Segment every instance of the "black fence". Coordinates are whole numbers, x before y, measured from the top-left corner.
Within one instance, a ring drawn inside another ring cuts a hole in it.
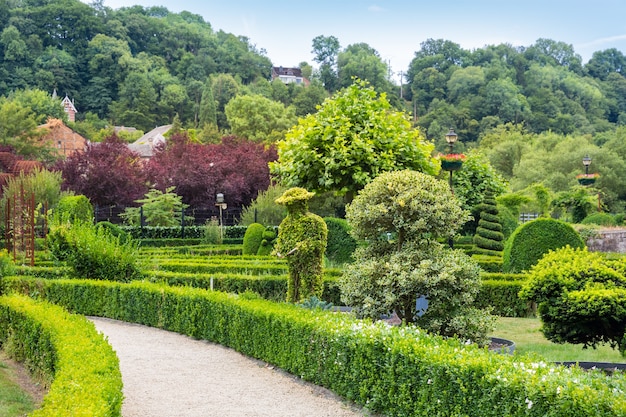
[[[185,225],[205,225],[207,221],[214,220],[226,226],[238,225],[242,210],[239,208],[228,208],[222,211],[220,221],[220,212],[219,208],[211,209],[193,209],[189,208],[185,210],[184,215],[193,217],[195,221]],[[95,222],[108,221],[114,224],[124,224],[123,220],[120,216],[124,211],[126,207],[118,206],[109,206],[105,207],[97,206],[94,208]]]

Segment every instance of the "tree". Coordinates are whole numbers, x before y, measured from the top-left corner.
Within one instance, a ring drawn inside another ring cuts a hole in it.
[[[381,174],[364,188],[347,208],[346,218],[351,227],[351,233],[357,240],[367,242],[367,245],[359,247],[354,254],[355,262],[347,266],[340,282],[342,301],[353,307],[358,315],[375,319],[382,314],[389,314],[395,311],[402,320],[446,336],[455,336],[481,344],[485,344],[492,321],[488,314],[471,306],[481,286],[478,265],[460,250],[453,250],[438,243],[438,239],[452,237],[470,214],[461,208],[446,182],[416,171],[404,170]],[[417,310],[416,301],[423,297],[427,300],[428,306],[426,312]]]
[[[241,95],[234,98],[226,105],[225,110],[228,122],[234,135],[245,138],[254,142],[274,143],[283,138],[288,129],[292,127],[296,122],[296,117],[293,107],[286,107],[282,104],[259,95]]]
[[[179,134],[171,137],[165,146],[158,148],[155,154],[146,165],[146,174],[151,187],[162,191],[174,185],[176,194],[182,197],[183,202],[193,208],[214,208],[216,193],[224,193],[227,204],[231,207],[247,206],[257,195],[259,191],[267,189],[270,183],[268,163],[276,159],[275,148],[230,136],[222,138],[222,142],[218,144],[207,144],[193,143],[184,135]]]
[[[353,85],[339,92],[332,98],[325,101],[317,112],[302,119],[287,134],[285,140],[278,142],[278,161],[270,164],[270,169],[286,186],[299,186],[316,192],[335,191],[343,195],[350,201],[354,194],[382,172],[409,168],[432,174],[436,174],[438,163],[430,156],[434,146],[423,138],[418,130],[413,129],[405,114],[391,110],[385,94],[378,95],[365,81],[356,80]]]
[[[203,127],[206,125],[217,125],[217,119],[215,97],[214,99],[212,88],[212,84],[210,78],[207,78],[202,91],[201,101],[199,106],[198,119],[199,126]]]
[[[182,198],[173,191],[175,187],[166,187],[165,193],[155,189],[150,189],[142,199],[136,200],[140,207],[127,207],[121,216],[128,224],[138,226],[142,220],[149,226],[158,226],[169,227],[176,226],[181,224],[184,211],[188,206],[182,202]],[[185,215],[185,222],[192,222],[193,218]]]
[[[338,78],[336,64],[337,60],[337,56],[340,50],[340,44],[338,39],[333,36],[326,36],[320,35],[313,39],[312,43],[313,47],[312,52],[315,56],[314,61],[320,64],[319,73],[319,78],[327,91],[332,92],[336,90],[338,86]]]
[[[100,143],[90,144],[84,152],[75,153],[57,165],[63,176],[63,188],[87,196],[94,205],[101,206],[109,206],[113,205],[130,206],[146,192],[146,185],[142,162],[137,154],[131,151],[123,141],[118,136],[110,136]]]
[[[378,52],[365,43],[351,44],[338,54],[337,63],[339,82],[339,87],[344,88],[348,87],[353,83],[353,79],[357,78],[368,81],[377,91],[390,91],[389,84],[387,79],[388,67],[382,60]]]

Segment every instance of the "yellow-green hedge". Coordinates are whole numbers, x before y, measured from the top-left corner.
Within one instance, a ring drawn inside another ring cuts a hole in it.
[[[328,388],[348,399],[387,416],[546,416],[626,416],[626,376],[616,373],[611,378],[601,373],[552,365],[529,357],[501,355],[451,339],[445,340],[415,329],[357,320],[346,314],[302,309],[293,305],[257,299],[252,300],[234,295],[191,288],[173,287],[142,282],[122,283],[67,280],[41,280],[13,277],[4,279],[4,289],[36,294],[78,313],[98,315],[158,327],[229,346],[245,354],[271,363],[297,376]]]
[[[38,302],[21,295],[0,295],[0,344],[5,351],[17,360],[24,362],[28,368],[50,387],[41,407],[32,413],[31,417],[121,417],[122,393],[122,382],[118,358],[103,336],[97,332],[93,324],[81,316],[69,314],[65,309],[45,302]]]

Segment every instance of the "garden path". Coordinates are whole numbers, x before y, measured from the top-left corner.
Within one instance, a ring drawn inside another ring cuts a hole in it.
[[[231,349],[205,341],[196,340],[179,334],[145,326],[103,318],[89,317],[99,331],[107,337],[109,342],[118,355],[124,388],[123,417],[313,417],[347,417],[370,416],[367,412],[347,403],[326,389],[310,384],[260,361],[249,358]]]

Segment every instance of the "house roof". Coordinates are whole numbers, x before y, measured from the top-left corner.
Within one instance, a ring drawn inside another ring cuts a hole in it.
[[[52,147],[56,149],[57,154],[69,156],[75,152],[85,150],[88,141],[82,136],[64,124],[62,120],[59,119],[49,118],[46,124],[37,127],[41,129],[44,128],[49,130],[41,139],[44,142],[48,142]]]
[[[139,154],[143,158],[150,158],[153,154],[154,147],[160,143],[165,143],[166,141],[164,134],[171,129],[172,124],[160,126],[148,132],[134,142],[128,145],[131,150]]]

